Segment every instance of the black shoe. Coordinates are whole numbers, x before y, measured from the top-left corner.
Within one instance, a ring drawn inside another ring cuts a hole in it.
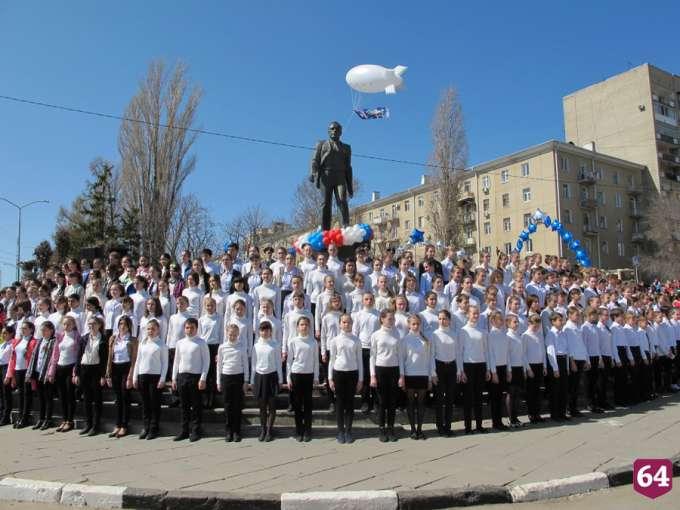
[[[398,440],[395,434],[393,429],[389,429],[388,432],[388,437],[390,442],[395,442]]]
[[[368,413],[369,411],[369,407],[368,403],[363,403],[360,409],[362,413]]]
[[[596,414],[600,414],[604,413],[604,410],[602,408],[595,406],[594,406],[590,408],[590,412]]]
[[[172,441],[176,441],[176,442],[185,440],[189,438],[190,436],[188,432],[184,431],[183,431],[172,439],[174,440]]]
[[[158,430],[157,428],[153,428],[151,429],[150,429],[147,435],[147,440],[152,440],[157,438],[158,436]]]
[[[264,428],[263,427],[260,434],[258,437],[258,441],[262,442],[265,440],[266,434],[266,429]]]
[[[265,436],[264,441],[267,442],[271,442],[273,439],[273,435],[271,431],[272,430],[268,430]]]
[[[49,429],[51,426],[51,424],[50,420],[46,420],[48,419],[44,420],[40,428],[41,432],[42,431]]]
[[[339,432],[336,437],[336,439],[337,443],[341,444],[345,444],[346,440],[345,438],[345,434],[343,432]]]
[[[311,432],[307,432],[303,434],[303,441],[306,442],[310,442],[311,440]]]
[[[612,405],[607,402],[605,402],[598,406],[605,410],[613,410],[614,408]]]
[[[93,437],[99,434],[99,427],[97,426],[93,426],[88,433],[88,437]]]
[[[381,428],[379,432],[379,441],[384,443],[388,441],[388,437],[385,430]]]
[[[412,430],[409,436],[411,440],[416,440],[418,439],[418,435],[416,431],[414,430]]]
[[[454,434],[453,430],[447,430],[445,431],[446,437],[454,437],[455,434]]]
[[[191,442],[195,442],[201,439],[201,435],[197,432],[192,432],[189,437],[189,441]]]
[[[426,440],[426,438],[425,434],[421,431],[420,430],[417,434],[417,438],[420,440]]]
[[[225,434],[225,442],[233,442],[234,438],[234,434],[230,432],[227,434]]]
[[[84,436],[88,434],[92,428],[92,426],[90,425],[86,425],[79,433],[79,435]]]
[[[146,428],[144,428],[139,435],[139,439],[142,440],[146,439],[148,435],[149,432],[148,431]]]
[[[580,411],[575,409],[576,410],[570,411],[571,418],[572,417],[582,417],[583,415]]]
[[[488,433],[489,431],[489,429],[485,428],[482,426],[478,427],[476,427],[475,431],[478,433]]]
[[[348,444],[352,444],[354,441],[351,431],[346,431],[345,434],[345,443]]]
[[[301,434],[299,434],[295,436],[295,440],[298,442],[303,442],[303,435]]]
[[[27,425],[26,421],[22,419],[15,424],[15,428],[20,429],[25,428]]]
[[[1,421],[0,419],[0,426],[4,426],[10,424],[11,422],[10,418],[8,417],[3,417]]]
[[[336,412],[336,408],[335,403],[331,402],[329,405],[329,411],[330,413],[334,413]]]
[[[501,423],[493,426],[493,429],[499,431],[505,431],[509,429],[509,427],[502,423]]]
[[[234,442],[241,442],[242,439],[240,434],[236,433],[235,432],[233,439]]]
[[[170,408],[175,408],[179,407],[180,404],[179,399],[174,399],[173,402],[172,400],[168,406]]]
[[[289,404],[287,410],[287,412],[292,413],[294,412],[294,408],[292,404]]]
[[[43,424],[43,420],[39,420],[37,423],[32,426],[32,430],[37,430],[41,428]]]
[[[536,423],[544,423],[546,420],[541,416],[539,415],[534,417]]]
[[[473,430],[470,428],[466,428],[465,430],[465,434],[468,435],[469,435],[473,434]]]

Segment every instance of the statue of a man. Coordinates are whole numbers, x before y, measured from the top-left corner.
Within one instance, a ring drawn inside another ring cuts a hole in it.
[[[353,197],[351,154],[351,146],[341,142],[342,127],[338,122],[332,121],[328,128],[329,139],[317,143],[311,163],[311,170],[310,181],[314,182],[323,194],[324,200],[322,215],[322,229],[328,231],[331,227],[333,194],[341,215],[343,226],[349,226],[349,214],[348,199]]]

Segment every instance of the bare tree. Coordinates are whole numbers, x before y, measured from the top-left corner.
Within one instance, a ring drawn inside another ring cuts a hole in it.
[[[186,79],[187,69],[181,62],[167,72],[162,60],[150,63],[146,78],[140,84],[139,91],[129,104],[125,114],[126,120],[122,122],[118,142],[122,165],[121,182],[124,205],[139,211],[142,252],[155,258],[165,251],[169,231],[182,197],[182,187],[187,177],[194,169],[196,162],[195,156],[189,154],[197,135],[186,130],[193,126],[202,93],[199,87],[191,86]]]
[[[641,267],[645,268],[645,276],[652,277],[657,277],[664,280],[677,279],[677,255],[680,251],[680,201],[663,193],[653,198],[647,210],[647,216],[649,228],[648,233],[648,242],[644,253],[641,257]]]
[[[182,250],[188,250],[195,254],[204,248],[212,248],[216,246],[215,224],[212,219],[207,208],[203,207],[195,195],[191,194],[182,197],[173,217],[166,244],[168,251],[178,257]]]
[[[321,191],[316,188],[315,184],[309,181],[308,177],[305,177],[296,188],[293,197],[293,210],[292,223],[295,228],[317,228],[321,223],[321,213],[323,206],[323,197]],[[354,177],[353,184],[354,197],[350,202],[350,207],[358,195],[360,187],[360,181]],[[339,222],[339,212],[334,202],[333,209],[333,223]]]
[[[462,216],[464,212],[458,204],[460,182],[467,163],[468,150],[463,118],[462,107],[459,101],[458,94],[454,87],[448,87],[443,93],[434,115],[432,126],[433,151],[430,160],[431,165],[430,178],[434,186],[433,199],[429,206],[431,234],[434,239],[449,245],[458,243],[462,235]]]
[[[268,222],[266,213],[263,210],[259,204],[254,206],[250,206],[243,212],[243,223],[249,244],[258,245],[263,235],[263,230],[266,226]]]

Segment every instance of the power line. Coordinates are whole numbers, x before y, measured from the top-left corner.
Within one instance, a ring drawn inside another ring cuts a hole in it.
[[[81,108],[72,107],[12,96],[0,95],[0,99],[7,101],[74,113],[114,120],[131,122],[154,127],[159,127],[224,138],[237,141],[262,144],[298,150],[312,151],[315,147],[295,144],[260,138],[237,135],[211,130],[158,123],[129,117],[121,115],[110,114]],[[391,158],[369,154],[353,153],[354,157],[385,162],[431,169],[442,169],[456,172],[461,169],[434,164],[401,159]],[[535,176],[514,175],[509,173],[509,177],[513,177],[530,181],[540,181],[555,182],[555,179]],[[596,186],[604,188],[621,188],[617,185],[610,185],[598,182]],[[502,168],[485,172],[483,174],[499,174],[507,169]]]

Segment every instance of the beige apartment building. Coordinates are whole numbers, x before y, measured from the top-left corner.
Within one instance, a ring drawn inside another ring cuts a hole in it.
[[[594,145],[597,151],[645,165],[649,170],[649,177],[656,191],[671,192],[680,197],[680,77],[648,64],[644,64],[563,97],[565,139],[579,146]]]
[[[458,198],[463,226],[463,248],[471,255],[488,249],[494,255],[497,250],[508,252],[514,249],[517,238],[537,209],[560,220],[583,243],[595,265],[606,268],[631,267],[631,256],[638,254],[644,236],[639,224],[642,217],[640,198],[643,191],[643,175],[648,171],[644,166],[558,141],[550,141],[467,169]],[[422,178],[420,185],[382,198],[374,191],[371,202],[352,208],[352,221],[372,224],[375,234],[373,248],[377,253],[388,247],[405,247],[413,227],[423,230],[428,241],[435,243],[429,221],[431,202],[438,199],[436,187]],[[523,250],[573,257],[570,251],[553,231],[541,226]],[[285,240],[289,242],[302,232],[287,232]]]

